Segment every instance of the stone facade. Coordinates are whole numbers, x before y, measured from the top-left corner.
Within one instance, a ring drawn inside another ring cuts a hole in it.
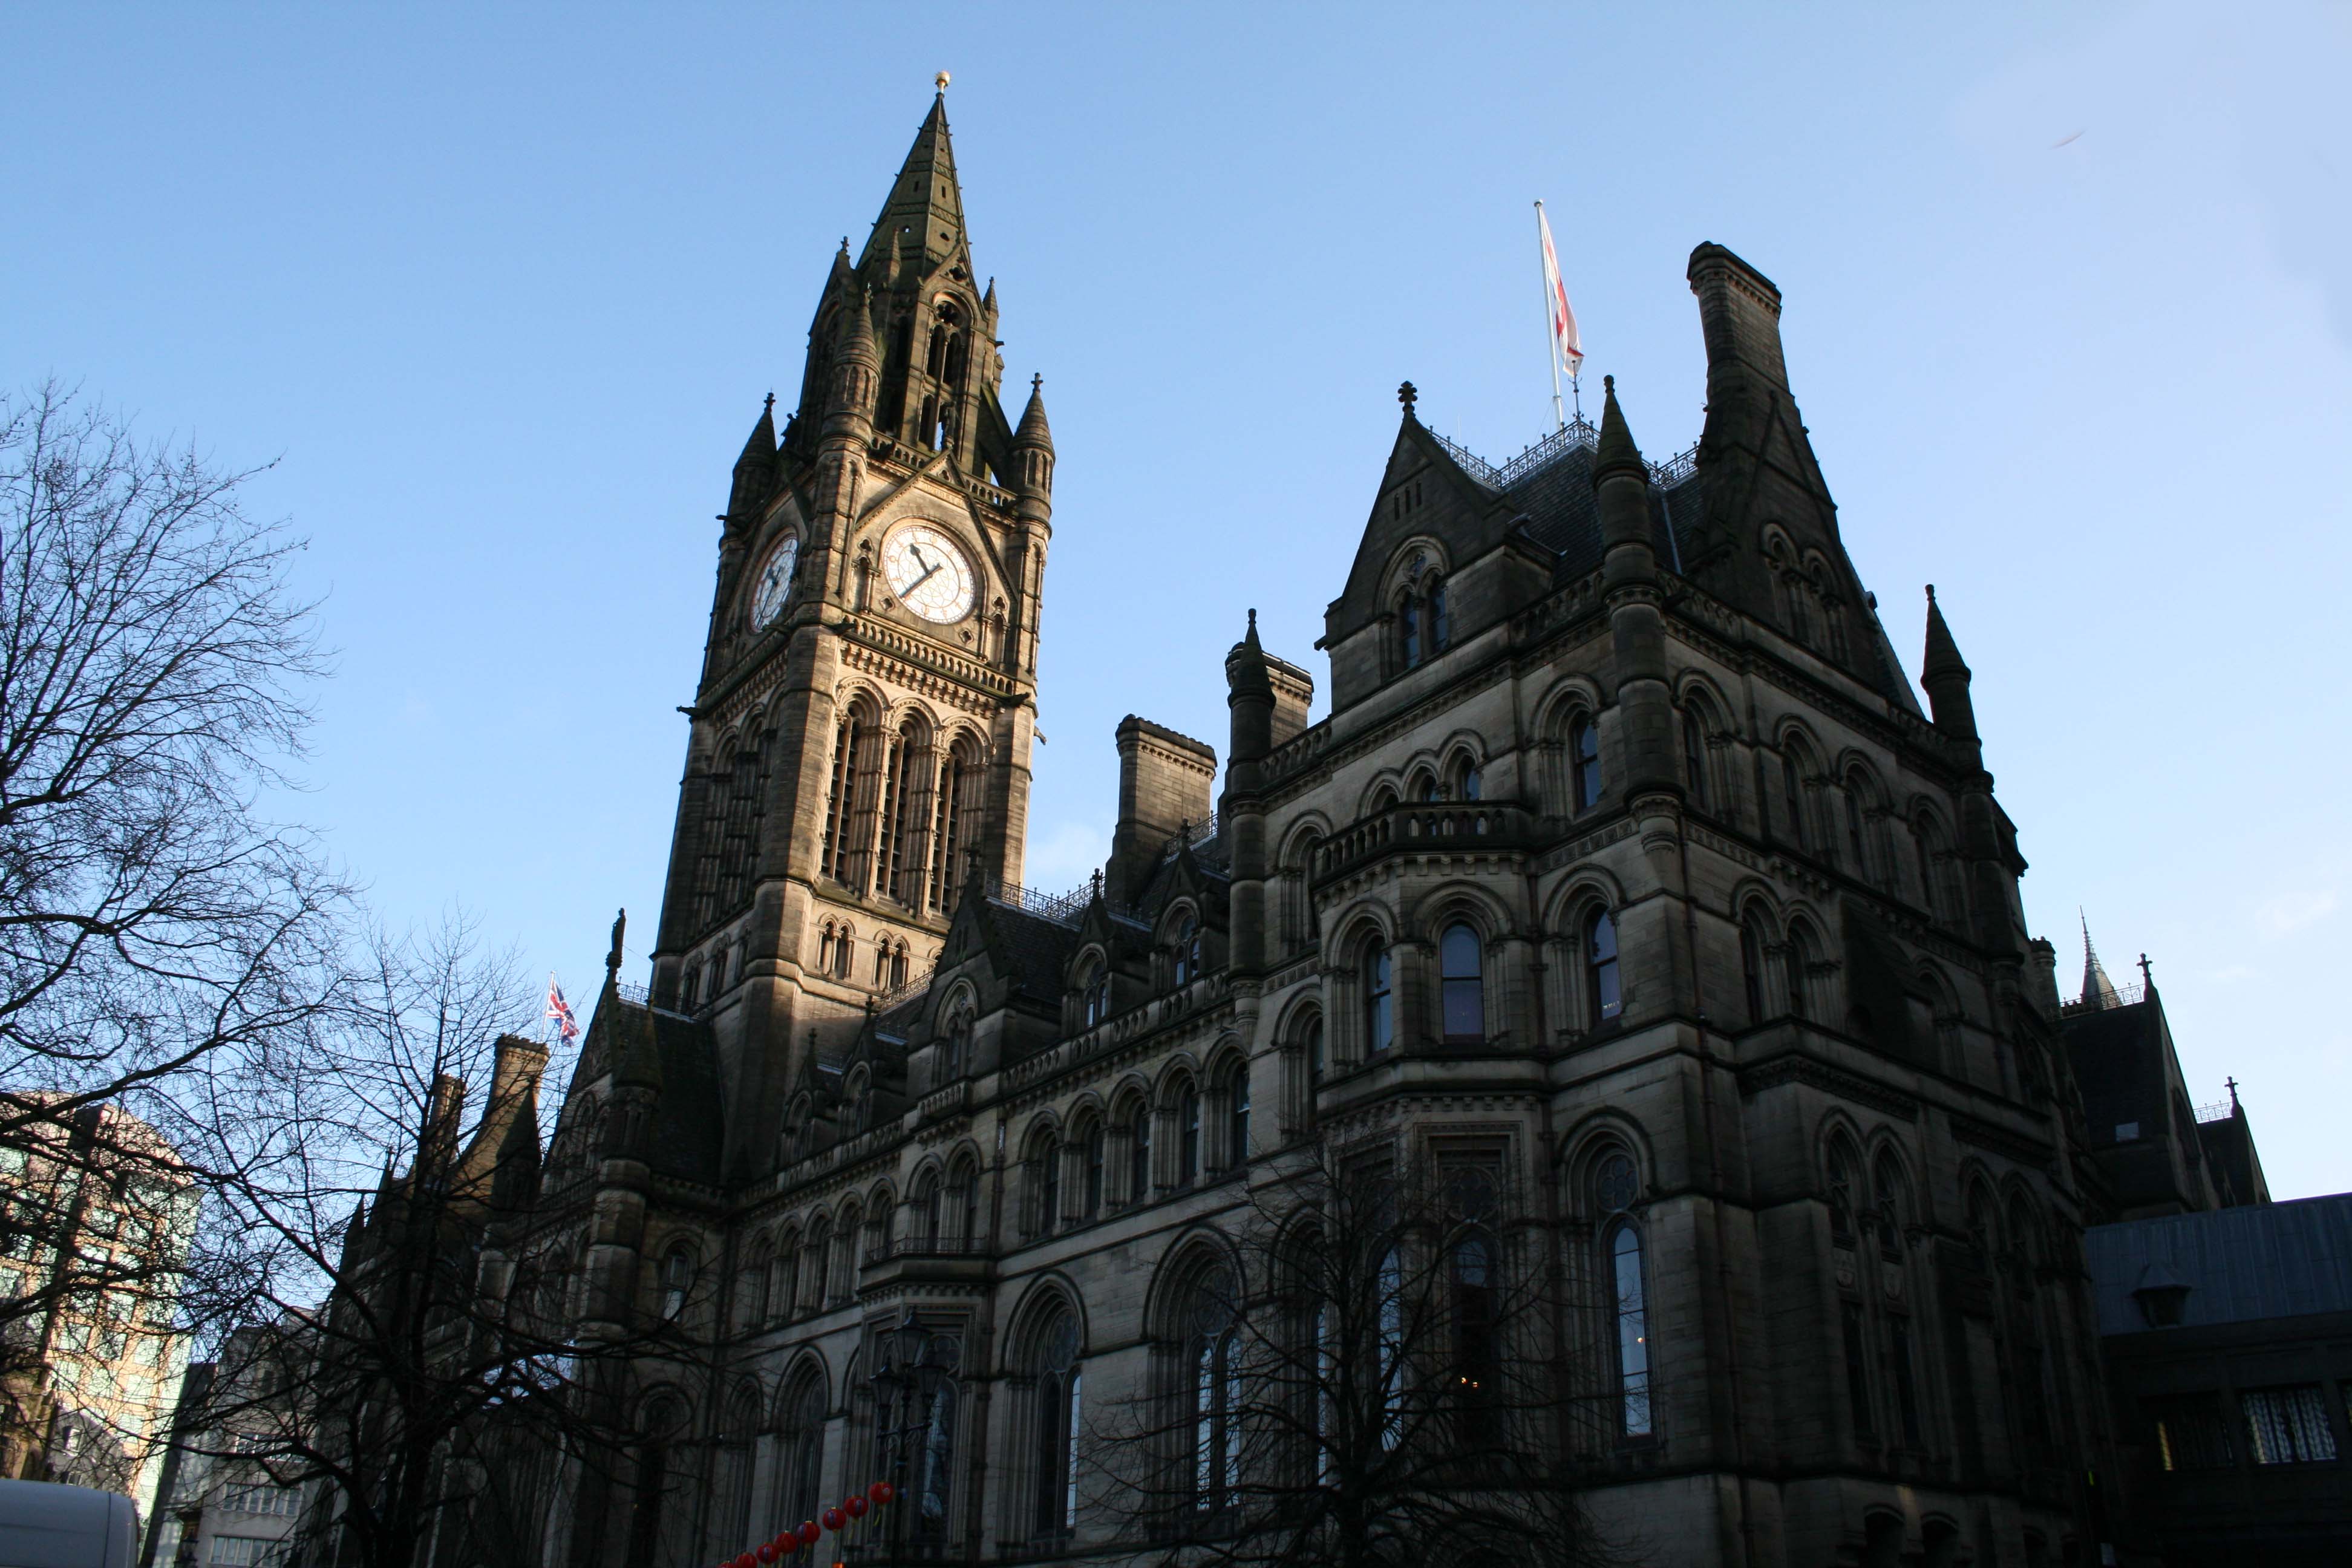
[[[1054,449],[1037,390],[1016,424],[1000,405],[995,289],[976,287],[941,102],[933,106],[861,258],[838,254],[818,306],[798,410],[780,436],[764,412],[736,468],[649,990],[607,983],[558,1120],[534,1219],[499,1246],[574,1275],[583,1333],[616,1333],[666,1316],[719,1361],[639,1369],[639,1474],[584,1489],[549,1560],[632,1567],[728,1558],[877,1476],[869,1336],[909,1311],[960,1347],[918,1467],[915,1547],[949,1560],[1025,1563],[1103,1547],[1117,1521],[1049,1502],[1069,1405],[1144,1388],[1172,1335],[1171,1276],[1307,1136],[1414,1154],[1472,1150],[1538,1205],[1566,1279],[1600,1286],[1630,1247],[1647,1367],[1593,1335],[1574,1357],[1589,1383],[1648,1380],[1583,1462],[1594,1521],[1626,1556],[1661,1563],[2017,1564],[2095,1560],[2105,1420],[2079,1240],[2097,1207],[2053,998],[2035,983],[2015,829],[1994,798],[1958,651],[1929,593],[1922,709],[1846,553],[1782,363],[1778,289],[1727,249],[1700,245],[1688,269],[1709,357],[1702,441],[1667,464],[1643,459],[1618,400],[1498,468],[1403,416],[1325,628],[1333,711],[1307,724],[1313,679],[1245,635],[1226,661],[1232,718],[1219,795],[1213,747],[1133,716],[1120,725],[1118,827],[1101,877],[1063,899],[1020,887]]]

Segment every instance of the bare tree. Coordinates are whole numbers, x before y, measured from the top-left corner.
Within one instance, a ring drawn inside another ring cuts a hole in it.
[[[1087,1489],[1130,1542],[1155,1548],[1168,1563],[1377,1568],[1439,1561],[1564,1568],[1608,1558],[1580,1508],[1595,1397],[1588,1354],[1593,1314],[1568,1299],[1547,1234],[1494,1164],[1398,1165],[1386,1151],[1355,1159],[1318,1140],[1286,1157],[1277,1175],[1255,1186],[1221,1256],[1205,1253],[1164,1308],[1147,1383],[1090,1426]]]
[[[560,1472],[606,1474],[627,1457],[632,1436],[619,1421],[626,1366],[650,1352],[691,1364],[699,1352],[664,1322],[583,1341],[575,1260],[532,1231],[542,1149],[535,1106],[546,1050],[516,1032],[532,1011],[510,955],[486,951],[469,921],[455,914],[430,930],[372,938],[361,984],[309,1039],[299,1062],[275,1062],[269,1080],[241,1086],[242,1121],[225,1121],[205,1163],[241,1173],[215,1194],[227,1222],[205,1233],[237,1239],[191,1276],[222,1298],[186,1308],[220,1323],[242,1318],[236,1364],[223,1366],[192,1447],[306,1493],[305,1561],[361,1568],[405,1568],[446,1552],[467,1560],[529,1561],[541,1555]]]
[[[94,1303],[133,1303],[142,1328],[169,1318],[184,1267],[189,1194],[207,1179],[177,1154],[189,1127],[216,1113],[215,1071],[232,1058],[248,1067],[304,1030],[331,994],[345,889],[300,831],[269,819],[259,805],[299,753],[310,718],[303,689],[323,670],[306,605],[289,594],[286,569],[301,542],[246,514],[240,497],[252,471],[218,468],[195,452],[141,444],[120,420],[54,384],[0,396],[0,1384],[12,1401],[0,1434],[17,1465],[48,1404],[44,1358],[62,1313],[81,1321]],[[170,1224],[135,1247],[86,1224],[96,1194],[102,1210],[163,1212]]]

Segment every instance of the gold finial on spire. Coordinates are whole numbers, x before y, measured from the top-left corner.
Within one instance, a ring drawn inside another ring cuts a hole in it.
[[[942,94],[950,84],[950,77],[949,72],[943,69],[937,73],[935,79],[935,89]]]

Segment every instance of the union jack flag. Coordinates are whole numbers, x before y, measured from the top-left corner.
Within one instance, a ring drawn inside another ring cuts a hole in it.
[[[578,1036],[579,1030],[572,1009],[567,1002],[554,975],[551,973],[545,1017],[555,1022],[557,1034],[562,1044],[568,1047]]]

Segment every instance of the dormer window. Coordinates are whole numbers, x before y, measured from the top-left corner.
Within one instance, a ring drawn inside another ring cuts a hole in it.
[[[1180,987],[1199,977],[1202,967],[1202,942],[1197,920],[1188,909],[1180,913],[1171,929],[1171,977],[1173,985]]]
[[[1109,1011],[1109,984],[1108,964],[1098,959],[1089,961],[1080,976],[1080,1027],[1090,1028],[1104,1021]]]

